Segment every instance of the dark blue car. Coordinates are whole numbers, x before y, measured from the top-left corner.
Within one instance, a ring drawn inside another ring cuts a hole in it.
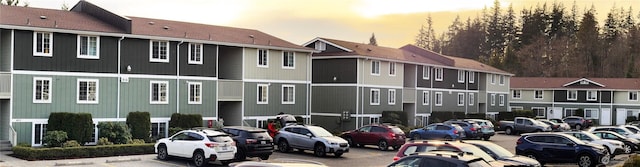
[[[435,123],[433,124],[427,125],[426,127],[418,129],[411,130],[409,136],[410,136],[412,140],[427,139],[438,139],[451,140],[455,140],[459,139],[464,136],[464,131],[460,126],[453,124]]]
[[[483,137],[483,133],[481,131],[482,127],[477,123],[473,121],[457,120],[448,120],[450,121],[445,121],[444,124],[454,124],[458,125],[464,129],[465,135],[464,139],[479,139]]]
[[[592,144],[586,143],[570,135],[558,133],[527,133],[529,134],[524,134],[517,140],[516,153],[517,155],[521,155],[538,160],[541,164],[550,163],[577,163],[578,166],[583,167],[593,167],[600,164],[608,164],[610,159],[610,155],[602,145]]]

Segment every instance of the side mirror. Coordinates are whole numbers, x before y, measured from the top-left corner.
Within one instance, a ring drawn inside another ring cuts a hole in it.
[[[311,133],[307,133],[306,136],[309,136],[307,137],[312,138],[313,137]]]

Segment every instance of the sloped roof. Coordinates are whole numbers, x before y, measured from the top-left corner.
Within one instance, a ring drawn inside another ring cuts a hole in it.
[[[100,20],[96,19],[91,16],[78,12],[50,9],[27,7],[0,5],[0,25],[25,26],[29,27],[50,28],[72,30],[101,32],[116,33],[125,33],[118,28]]]
[[[566,84],[574,83],[577,81],[584,79],[585,78],[558,78],[536,77],[512,77],[510,80],[510,87],[517,89],[570,89],[571,86]],[[595,89],[608,89],[631,90],[635,90],[640,89],[640,78],[586,78],[590,81],[595,82],[604,86],[605,87],[592,87]]]
[[[414,45],[409,44],[399,48],[403,50],[407,50],[422,56],[439,61],[448,66],[464,69],[470,69],[483,72],[497,73],[509,75],[514,75],[510,73],[491,66],[487,65],[475,60],[464,58],[457,57],[453,56],[448,56],[425,49]]]

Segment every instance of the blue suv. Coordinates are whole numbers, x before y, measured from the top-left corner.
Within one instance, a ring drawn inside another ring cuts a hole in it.
[[[527,133],[529,134],[524,134],[517,140],[516,153],[518,155],[523,155],[538,160],[541,164],[548,163],[576,163],[581,167],[593,167],[600,164],[608,164],[610,159],[610,155],[602,145],[592,144],[586,143],[570,135],[558,133]]]
[[[410,136],[412,140],[427,139],[437,139],[452,140],[456,140],[464,137],[464,129],[458,125],[452,124],[437,123],[433,123],[423,128],[411,130],[409,136]]]
[[[483,134],[481,131],[482,127],[477,123],[473,121],[455,120],[447,120],[449,121],[445,121],[444,124],[455,124],[460,126],[464,129],[465,135],[464,139],[477,139],[482,138]]]

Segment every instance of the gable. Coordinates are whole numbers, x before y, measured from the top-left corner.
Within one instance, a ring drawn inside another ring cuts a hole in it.
[[[570,88],[603,88],[606,86],[604,85],[599,83],[585,78],[582,78],[565,84],[564,83],[563,87]]]

